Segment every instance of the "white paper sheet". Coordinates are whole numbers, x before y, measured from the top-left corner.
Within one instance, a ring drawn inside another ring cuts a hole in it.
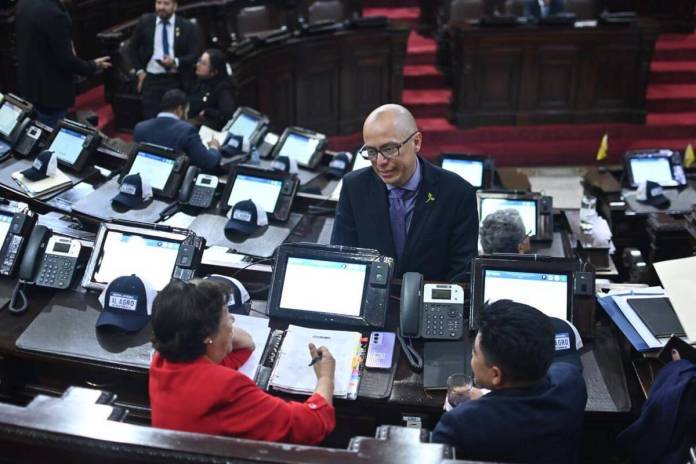
[[[220,132],[216,131],[208,126],[202,125],[199,130],[199,134],[204,145],[207,147],[210,140],[213,139],[217,140],[220,145],[223,145],[225,141],[227,136],[227,132]]]
[[[270,330],[268,326],[268,319],[258,317],[254,317],[242,315],[234,315],[235,321],[234,326],[241,328],[250,334],[256,346],[250,357],[239,369],[240,372],[253,380],[266,344]]]
[[[654,263],[654,267],[678,317],[686,333],[687,337],[691,343],[696,342],[696,307],[694,304],[694,289],[696,281],[696,257],[684,258]]]
[[[290,325],[287,331],[280,350],[279,357],[270,380],[270,385],[277,389],[295,393],[310,394],[314,391],[316,384],[316,378],[313,367],[308,366],[311,360],[308,348],[310,342],[318,346],[326,346],[336,360],[334,395],[338,397],[347,397],[349,390],[349,385],[353,369],[353,359],[360,344],[361,333],[355,332],[350,332],[314,329]]]

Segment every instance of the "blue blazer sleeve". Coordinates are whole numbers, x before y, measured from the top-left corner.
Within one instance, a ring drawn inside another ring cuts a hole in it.
[[[183,145],[183,150],[189,157],[192,164],[203,169],[212,169],[218,165],[221,157],[219,150],[206,148],[203,143],[195,127],[191,125],[187,130]]]
[[[331,244],[335,245],[354,246],[358,246],[358,239],[353,209],[344,177],[344,182],[336,211],[331,239]]]
[[[479,225],[477,209],[477,204],[475,192],[473,188],[466,189],[466,191],[455,212],[457,219],[454,227],[450,236],[451,241],[450,245],[448,281],[453,282],[460,282],[465,280],[464,275],[468,272],[470,272],[472,259],[478,255],[478,229]]]

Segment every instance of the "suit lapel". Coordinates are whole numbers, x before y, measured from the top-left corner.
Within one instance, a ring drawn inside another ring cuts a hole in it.
[[[389,217],[389,206],[387,196],[387,190],[385,185],[374,172],[371,172],[368,188],[368,195],[367,197],[368,205],[363,205],[370,213],[370,219],[375,229],[374,232],[381,244],[380,249],[384,251],[385,255],[393,257],[396,256],[392,233],[391,224]]]
[[[435,174],[428,161],[421,161],[422,177],[421,184],[417,196],[410,228],[407,237],[401,265],[409,260],[411,252],[419,241],[425,230],[432,212],[434,208],[433,203],[438,198],[439,188],[435,178]]]

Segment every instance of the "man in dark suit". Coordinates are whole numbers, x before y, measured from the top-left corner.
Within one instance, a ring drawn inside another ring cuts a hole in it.
[[[202,47],[196,26],[185,18],[176,16],[177,0],[155,0],[155,13],[146,14],[141,17],[130,40],[130,44],[134,66],[133,72],[137,75],[137,87],[142,97],[143,118],[148,119],[154,117],[157,113],[162,96],[169,90],[177,88],[189,89],[193,81],[194,64],[202,52]]]
[[[219,150],[219,143],[213,139],[208,142],[209,148],[205,147],[196,128],[184,120],[187,113],[187,97],[185,93],[177,88],[164,93],[161,104],[161,112],[154,118],[138,123],[134,130],[134,141],[138,143],[149,143],[167,147],[187,155],[190,159],[191,163],[204,169],[212,169],[218,165],[221,157]]]
[[[74,74],[88,76],[94,74],[96,70],[110,67],[109,57],[103,57],[90,61],[83,60],[76,56],[71,39],[71,19],[61,0],[23,0],[18,3],[16,10],[16,37],[18,68],[18,82],[20,95],[34,105],[38,120],[50,126],[55,126],[58,120],[64,117],[75,100]]]
[[[475,189],[458,175],[441,169],[418,157],[422,141],[422,136],[411,113],[402,106],[390,104],[376,109],[367,118],[363,127],[364,145],[358,154],[372,161],[372,168],[364,168],[345,175],[336,214],[331,242],[335,244],[377,249],[384,254],[397,259],[396,276],[411,271],[420,272],[427,280],[460,281],[469,270],[471,260],[477,253],[478,220]]]

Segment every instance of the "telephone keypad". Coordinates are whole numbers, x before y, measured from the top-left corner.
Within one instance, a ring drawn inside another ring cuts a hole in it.
[[[213,201],[215,189],[211,188],[200,188],[196,186],[193,189],[188,204],[195,207],[206,208],[210,207]]]
[[[444,304],[426,303],[423,307],[423,317],[422,324],[423,330],[422,337],[430,339],[458,339],[462,337],[463,333],[463,312],[462,308],[455,308],[449,304]]]
[[[46,254],[43,259],[35,283],[40,286],[62,289],[67,289],[71,282],[77,260],[76,258]]]

